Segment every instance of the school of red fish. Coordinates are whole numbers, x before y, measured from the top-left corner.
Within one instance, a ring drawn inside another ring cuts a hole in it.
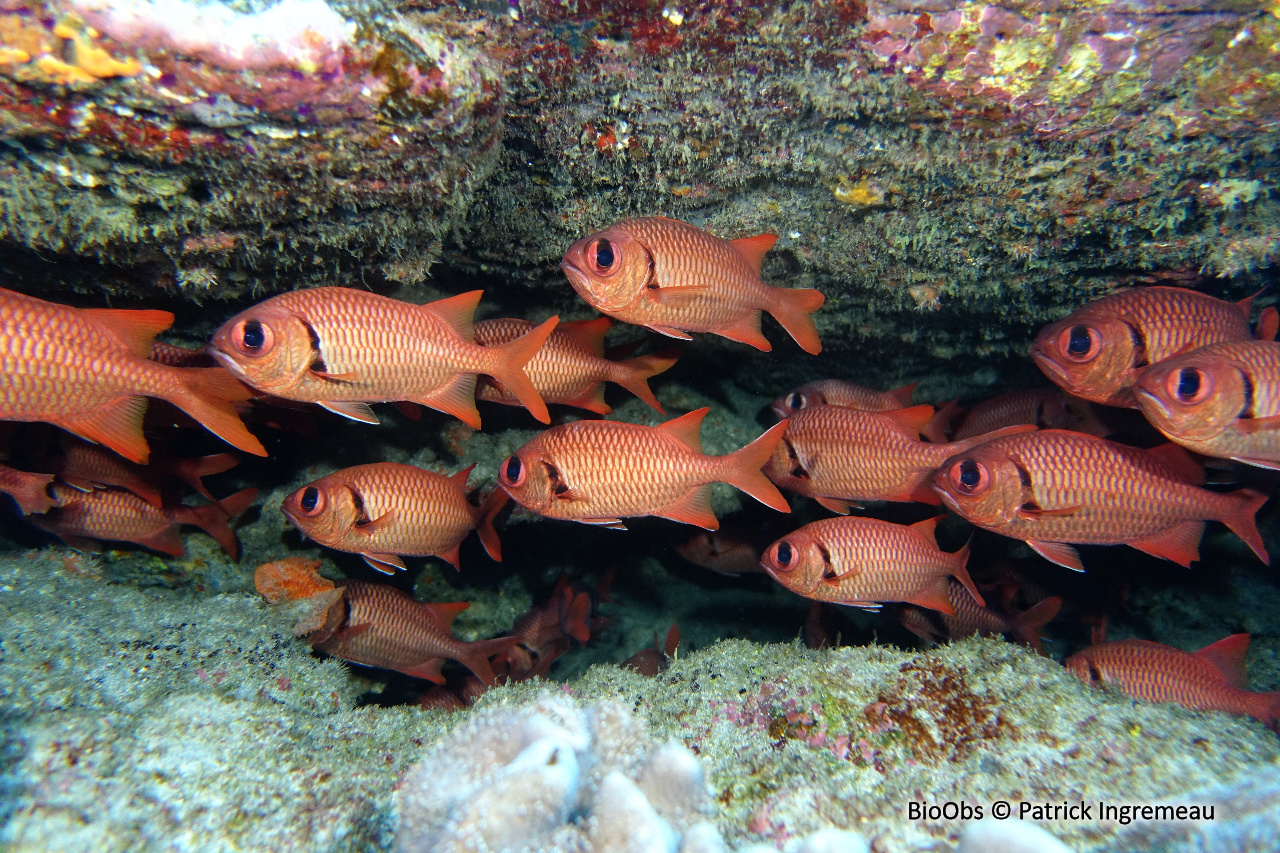
[[[324,547],[359,555],[381,573],[405,570],[404,557],[435,556],[458,568],[460,543],[474,530],[491,559],[502,560],[495,519],[510,500],[546,518],[624,529],[626,519],[652,515],[704,528],[679,550],[693,562],[729,575],[761,570],[791,592],[818,602],[875,610],[893,603],[905,627],[930,641],[1007,633],[1040,651],[1040,629],[1062,611],[1063,599],[1040,590],[1032,571],[979,587],[969,575],[969,545],[944,552],[934,535],[940,515],[907,525],[849,514],[871,500],[944,506],[974,527],[1021,541],[1048,561],[1083,573],[1079,545],[1125,545],[1185,567],[1196,561],[1206,521],[1222,522],[1266,564],[1270,561],[1254,517],[1269,496],[1264,490],[1206,488],[1205,463],[1218,472],[1235,464],[1280,470],[1280,351],[1273,308],[1251,329],[1251,298],[1232,304],[1189,289],[1155,286],[1119,290],[1044,328],[1030,354],[1055,387],[1010,392],[961,412],[958,406],[912,405],[913,384],[882,393],[837,378],[812,382],[780,394],[771,407],[781,421],[733,453],[704,455],[699,434],[706,407],[654,427],[586,417],[549,427],[499,464],[496,489],[476,504],[466,485],[472,469],[442,473],[385,461],[334,471],[293,491],[279,509],[301,533]],[[124,540],[176,557],[184,553],[179,525],[199,526],[235,558],[239,549],[231,523],[256,500],[254,488],[215,501],[200,479],[235,466],[235,453],[186,460],[152,453],[143,431],[194,422],[245,454],[268,455],[249,424],[287,424],[310,404],[370,425],[379,422],[370,404],[393,403],[412,418],[424,405],[481,428],[476,399],[522,407],[548,425],[548,402],[607,416],[603,384],[614,382],[663,413],[648,381],[677,363],[675,349],[624,359],[607,357],[603,340],[615,319],[686,341],[695,333],[715,334],[768,352],[760,312],[770,313],[803,351],[816,356],[823,349],[811,315],[824,304],[821,292],[768,285],[759,271],[775,235],[725,240],[677,219],[625,219],[568,247],[561,266],[573,289],[605,318],[564,323],[507,318],[473,322],[480,290],[420,306],[341,286],[290,292],[262,301],[224,322],[201,352],[154,341],[175,319],[165,311],[75,308],[0,290],[0,421],[44,423],[65,432],[26,432],[0,467],[0,485],[30,522],[80,549]],[[423,705],[460,708],[493,683],[545,675],[556,657],[607,627],[597,605],[610,600],[607,581],[591,590],[562,577],[549,600],[522,617],[507,637],[464,643],[449,628],[464,603],[422,603],[386,584],[325,580],[312,561],[289,557],[260,567],[254,581],[267,600],[311,602],[296,631],[322,653],[435,682]],[[1145,640],[1105,641],[1105,616],[1095,620],[1095,644],[1065,660],[1079,679],[1143,699],[1254,716],[1273,726],[1280,715],[1280,694],[1245,690],[1243,633],[1192,654]],[[711,483],[728,483],[780,514],[792,511],[783,489],[836,515],[791,529],[722,530],[711,508]],[[1110,440],[1118,408],[1138,410],[1169,442],[1146,448]],[[675,654],[680,632],[632,659],[636,671],[657,672]],[[449,681],[441,664],[452,659],[471,673]],[[185,504],[178,482],[197,491],[207,503]],[[821,634],[821,610],[814,610],[809,629]]]

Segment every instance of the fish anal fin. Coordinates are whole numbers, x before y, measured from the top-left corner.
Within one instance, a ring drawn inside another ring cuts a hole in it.
[[[581,408],[597,414],[609,414],[612,410],[604,398],[604,381],[598,381],[592,383],[588,388],[575,398],[562,401],[566,405]]]
[[[753,310],[746,313],[729,325],[715,330],[716,333],[728,339],[746,344],[764,352],[772,352],[772,345],[763,334],[761,330],[761,311]]]
[[[142,422],[147,406],[147,398],[138,396],[124,398],[102,407],[91,413],[70,418],[61,418],[49,421],[85,439],[103,445],[135,463],[146,464],[149,456],[149,448],[142,432]]]
[[[682,499],[655,514],[661,517],[698,526],[710,530],[719,529],[719,523],[711,508],[712,489],[710,483],[693,489]]]
[[[1188,569],[1191,563],[1199,559],[1198,548],[1205,526],[1203,521],[1187,521],[1148,537],[1127,542],[1131,547],[1156,557],[1170,560]]]
[[[1180,480],[1195,485],[1202,485],[1205,479],[1203,466],[1198,462],[1183,448],[1176,444],[1171,442],[1148,449],[1146,453],[1148,458],[1164,468]],[[1280,418],[1275,426],[1280,427]]]
[[[919,591],[912,598],[906,599],[908,603],[954,616],[955,611],[949,597],[949,586],[946,575],[941,575],[927,588]]]
[[[1069,544],[1034,540],[1026,540],[1026,544],[1047,560],[1074,571],[1083,572],[1084,568],[1077,550]]]
[[[430,681],[437,684],[444,684],[445,680],[442,670],[444,658],[433,658],[415,666],[403,668],[397,671],[412,677]]]
[[[704,407],[668,421],[656,428],[668,433],[696,452],[702,453],[700,434],[701,423],[709,411],[709,407]]]
[[[80,309],[79,313],[108,330],[126,346],[133,354],[142,358],[150,358],[153,340],[157,334],[170,328],[174,321],[174,316],[171,312],[160,310],[92,309]]]
[[[839,515],[848,515],[853,508],[862,509],[860,505],[841,499],[826,497],[815,497],[814,500],[828,510]]]
[[[176,525],[171,525],[162,530],[148,537],[138,539],[137,542],[153,550],[175,557],[184,556],[185,548]]]
[[[376,553],[362,553],[361,555],[371,568],[388,575],[394,574],[397,570],[402,571],[406,570],[406,566],[401,558],[395,555]]]
[[[344,417],[361,422],[375,425],[381,423],[367,403],[355,401],[323,401],[318,404],[329,411]]]
[[[473,429],[481,429],[481,420],[475,404],[476,373],[459,373],[454,379],[428,396],[413,401],[453,416],[464,422]]]
[[[483,295],[483,290],[475,290],[420,306],[424,310],[428,310],[436,314],[447,323],[468,343],[474,343],[474,313]]]
[[[1238,633],[1222,639],[1194,652],[1195,656],[1211,664],[1224,678],[1230,684],[1241,689],[1247,689],[1247,677],[1245,658],[1250,642],[1250,635],[1246,633]]]
[[[693,340],[692,336],[685,332],[674,328],[650,324],[645,327],[655,332],[678,340],[691,341]]]
[[[729,241],[730,245],[739,252],[751,267],[757,276],[760,276],[762,264],[765,256],[775,245],[778,238],[776,234],[770,233],[762,233],[754,236],[735,239]]]
[[[601,317],[591,320],[586,320],[562,322],[557,326],[557,332],[565,334],[597,357],[604,357],[604,338],[614,322],[608,317]]]
[[[1234,456],[1230,459],[1239,463],[1272,470],[1280,470],[1280,460],[1270,460],[1238,456]]]

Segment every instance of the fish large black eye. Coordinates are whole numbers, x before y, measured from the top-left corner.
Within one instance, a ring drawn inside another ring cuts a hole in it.
[[[788,541],[784,540],[775,544],[771,550],[772,560],[774,567],[780,570],[788,571],[795,568],[795,564],[798,558],[798,552],[790,545]]]
[[[1060,346],[1065,356],[1070,359],[1077,362],[1084,362],[1093,359],[1101,349],[1101,338],[1095,330],[1083,325],[1075,325],[1064,331],[1060,338]]]
[[[792,394],[788,399],[788,406],[793,411],[799,411],[805,407],[805,398],[803,394],[797,392]]]
[[[260,349],[265,342],[265,336],[260,322],[255,320],[250,320],[245,323],[243,334],[243,341],[246,349]]]
[[[261,355],[271,349],[274,339],[270,327],[263,325],[259,320],[249,319],[242,322],[235,330],[233,337],[233,341],[238,349],[245,354],[253,356]]]
[[[956,489],[964,494],[971,495],[981,490],[987,485],[988,477],[986,468],[972,459],[964,459],[954,464],[950,473]]]
[[[1200,402],[1206,398],[1212,389],[1210,377],[1199,369],[1195,367],[1184,367],[1170,374],[1167,381],[1167,390],[1172,397],[1184,404],[1192,404]]]
[[[603,272],[611,270],[617,260],[614,246],[609,240],[601,239],[594,244],[591,249],[592,254],[591,257],[597,271]]]
[[[323,493],[317,488],[313,486],[309,486],[304,488],[299,495],[297,503],[300,512],[305,515],[310,516],[314,516],[318,514],[323,510],[325,502]]]
[[[510,486],[518,486],[525,479],[525,468],[521,459],[517,456],[513,455],[506,460],[502,466],[501,471],[501,478],[504,484]]]

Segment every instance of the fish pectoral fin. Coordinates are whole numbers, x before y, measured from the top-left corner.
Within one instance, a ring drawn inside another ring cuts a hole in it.
[[[373,622],[366,622],[355,625],[348,625],[338,629],[333,635],[333,639],[339,642],[344,642],[359,636],[367,631],[373,626]]]
[[[710,483],[693,489],[684,497],[662,511],[653,513],[657,516],[679,522],[691,524],[710,530],[719,530],[719,523],[711,508],[712,489]]]
[[[402,559],[395,555],[372,553],[362,553],[361,555],[372,568],[382,573],[390,575],[394,574],[397,570],[402,571],[406,570],[406,566]]]
[[[642,291],[646,298],[655,304],[670,308],[678,307],[681,303],[700,298],[712,292],[712,287],[703,285],[675,286],[656,286],[651,284]]]
[[[124,398],[100,408],[91,413],[70,418],[49,419],[50,422],[88,440],[103,445],[137,464],[147,464],[149,449],[142,432],[142,422],[147,406],[147,397],[136,396]]]
[[[852,509],[862,509],[863,507],[859,504],[840,499],[825,497],[814,497],[815,501],[828,510],[839,515],[849,515]]]
[[[1043,557],[1049,561],[1074,571],[1083,572],[1084,568],[1076,549],[1070,545],[1064,543],[1048,542],[1033,540],[1026,540],[1026,544]]]
[[[627,530],[625,524],[618,518],[601,518],[575,519],[581,523],[617,530]]]
[[[1233,422],[1234,428],[1240,432],[1248,434],[1254,434],[1260,432],[1280,429],[1280,416],[1270,416],[1272,417],[1254,418],[1239,418]]]
[[[90,493],[104,487],[103,485],[84,478],[69,478],[61,475],[60,479],[68,486],[82,493]]]
[[[347,418],[369,424],[379,424],[380,422],[376,415],[368,404],[361,402],[344,402],[328,401],[319,403],[319,405],[329,411]]]
[[[1148,537],[1127,542],[1131,547],[1156,557],[1170,560],[1189,569],[1191,563],[1199,559],[1198,548],[1205,526],[1203,521],[1187,521]]]
[[[1035,521],[1046,518],[1063,517],[1073,515],[1081,509],[1081,505],[1050,509],[1044,509],[1039,507],[1025,505],[1016,510],[1016,515],[1023,519]]]
[[[655,325],[645,325],[645,327],[657,333],[673,338],[686,341],[693,340],[692,336],[682,331],[673,328]]]
[[[335,373],[319,370],[312,369],[310,372],[312,376],[324,381],[340,383],[343,382],[350,382],[356,379],[358,374],[354,372],[340,373]]]
[[[377,518],[364,523],[357,523],[353,529],[364,535],[372,535],[384,530],[395,521],[395,510],[389,510]]]
[[[828,571],[822,574],[819,582],[826,585],[837,586],[850,576],[856,573],[856,567],[851,567],[840,572]]]

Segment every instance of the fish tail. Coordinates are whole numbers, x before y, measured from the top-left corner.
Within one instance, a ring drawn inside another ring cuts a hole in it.
[[[1249,711],[1250,715],[1262,721],[1268,726],[1276,730],[1280,722],[1280,691],[1255,694],[1255,707]]]
[[[810,315],[820,309],[824,303],[825,297],[821,291],[814,289],[796,289],[773,287],[774,303],[766,309],[793,338],[804,351],[817,356],[821,351],[822,347],[816,325]]]
[[[1250,489],[1240,489],[1228,495],[1232,502],[1225,516],[1220,519],[1226,526],[1249,546],[1264,564],[1270,565],[1270,560],[1256,523],[1255,513],[1269,500],[1269,495]]]
[[[777,511],[790,512],[789,504],[777,488],[760,470],[770,459],[776,446],[781,440],[788,422],[784,419],[748,445],[722,458],[722,481],[730,484]]]
[[[524,370],[525,365],[532,359],[555,328],[560,318],[554,316],[513,341],[493,348],[496,352],[495,364],[489,375],[501,383],[542,423],[550,423],[550,417],[545,403]]]
[[[1062,605],[1062,599],[1056,596],[1045,599],[1034,606],[1018,615],[1014,620],[1012,632],[1019,641],[1029,646],[1039,653],[1044,654],[1040,636],[1039,629],[1056,617]]]
[[[0,492],[8,493],[15,501],[23,515],[42,514],[59,505],[58,501],[50,497],[48,488],[56,477],[52,475],[31,475],[24,477],[15,477],[11,483],[0,482]]]
[[[240,457],[233,453],[221,453],[202,457],[175,460],[170,470],[172,475],[186,484],[206,499],[214,500],[203,484],[202,478],[227,471],[239,463]]]
[[[505,653],[520,642],[519,637],[502,637],[490,640],[464,643],[456,659],[470,670],[487,686],[493,686],[497,680],[489,658]]]
[[[258,492],[257,488],[248,488],[221,500],[197,507],[182,506],[177,517],[178,521],[199,527],[216,540],[226,553],[234,559],[239,557],[239,543],[234,532],[228,523],[247,509],[257,497]]]
[[[502,562],[500,539],[493,525],[494,519],[506,504],[509,498],[508,492],[501,488],[495,488],[480,506],[475,509],[475,513],[477,520],[477,533],[484,548],[490,557],[497,562]]]
[[[951,554],[954,563],[950,574],[961,583],[980,607],[986,607],[985,601],[974,584],[967,570],[967,562],[970,554],[969,543],[968,542],[959,550]]]
[[[232,404],[251,398],[254,392],[222,368],[162,368],[173,372],[178,379],[175,390],[165,398],[196,420],[208,430],[239,449],[258,456],[268,456],[267,452],[258,439],[245,427]]]
[[[616,363],[609,380],[622,386],[660,413],[666,413],[648,385],[648,379],[664,372],[676,362],[680,354],[678,350],[668,349],[663,351]]]

